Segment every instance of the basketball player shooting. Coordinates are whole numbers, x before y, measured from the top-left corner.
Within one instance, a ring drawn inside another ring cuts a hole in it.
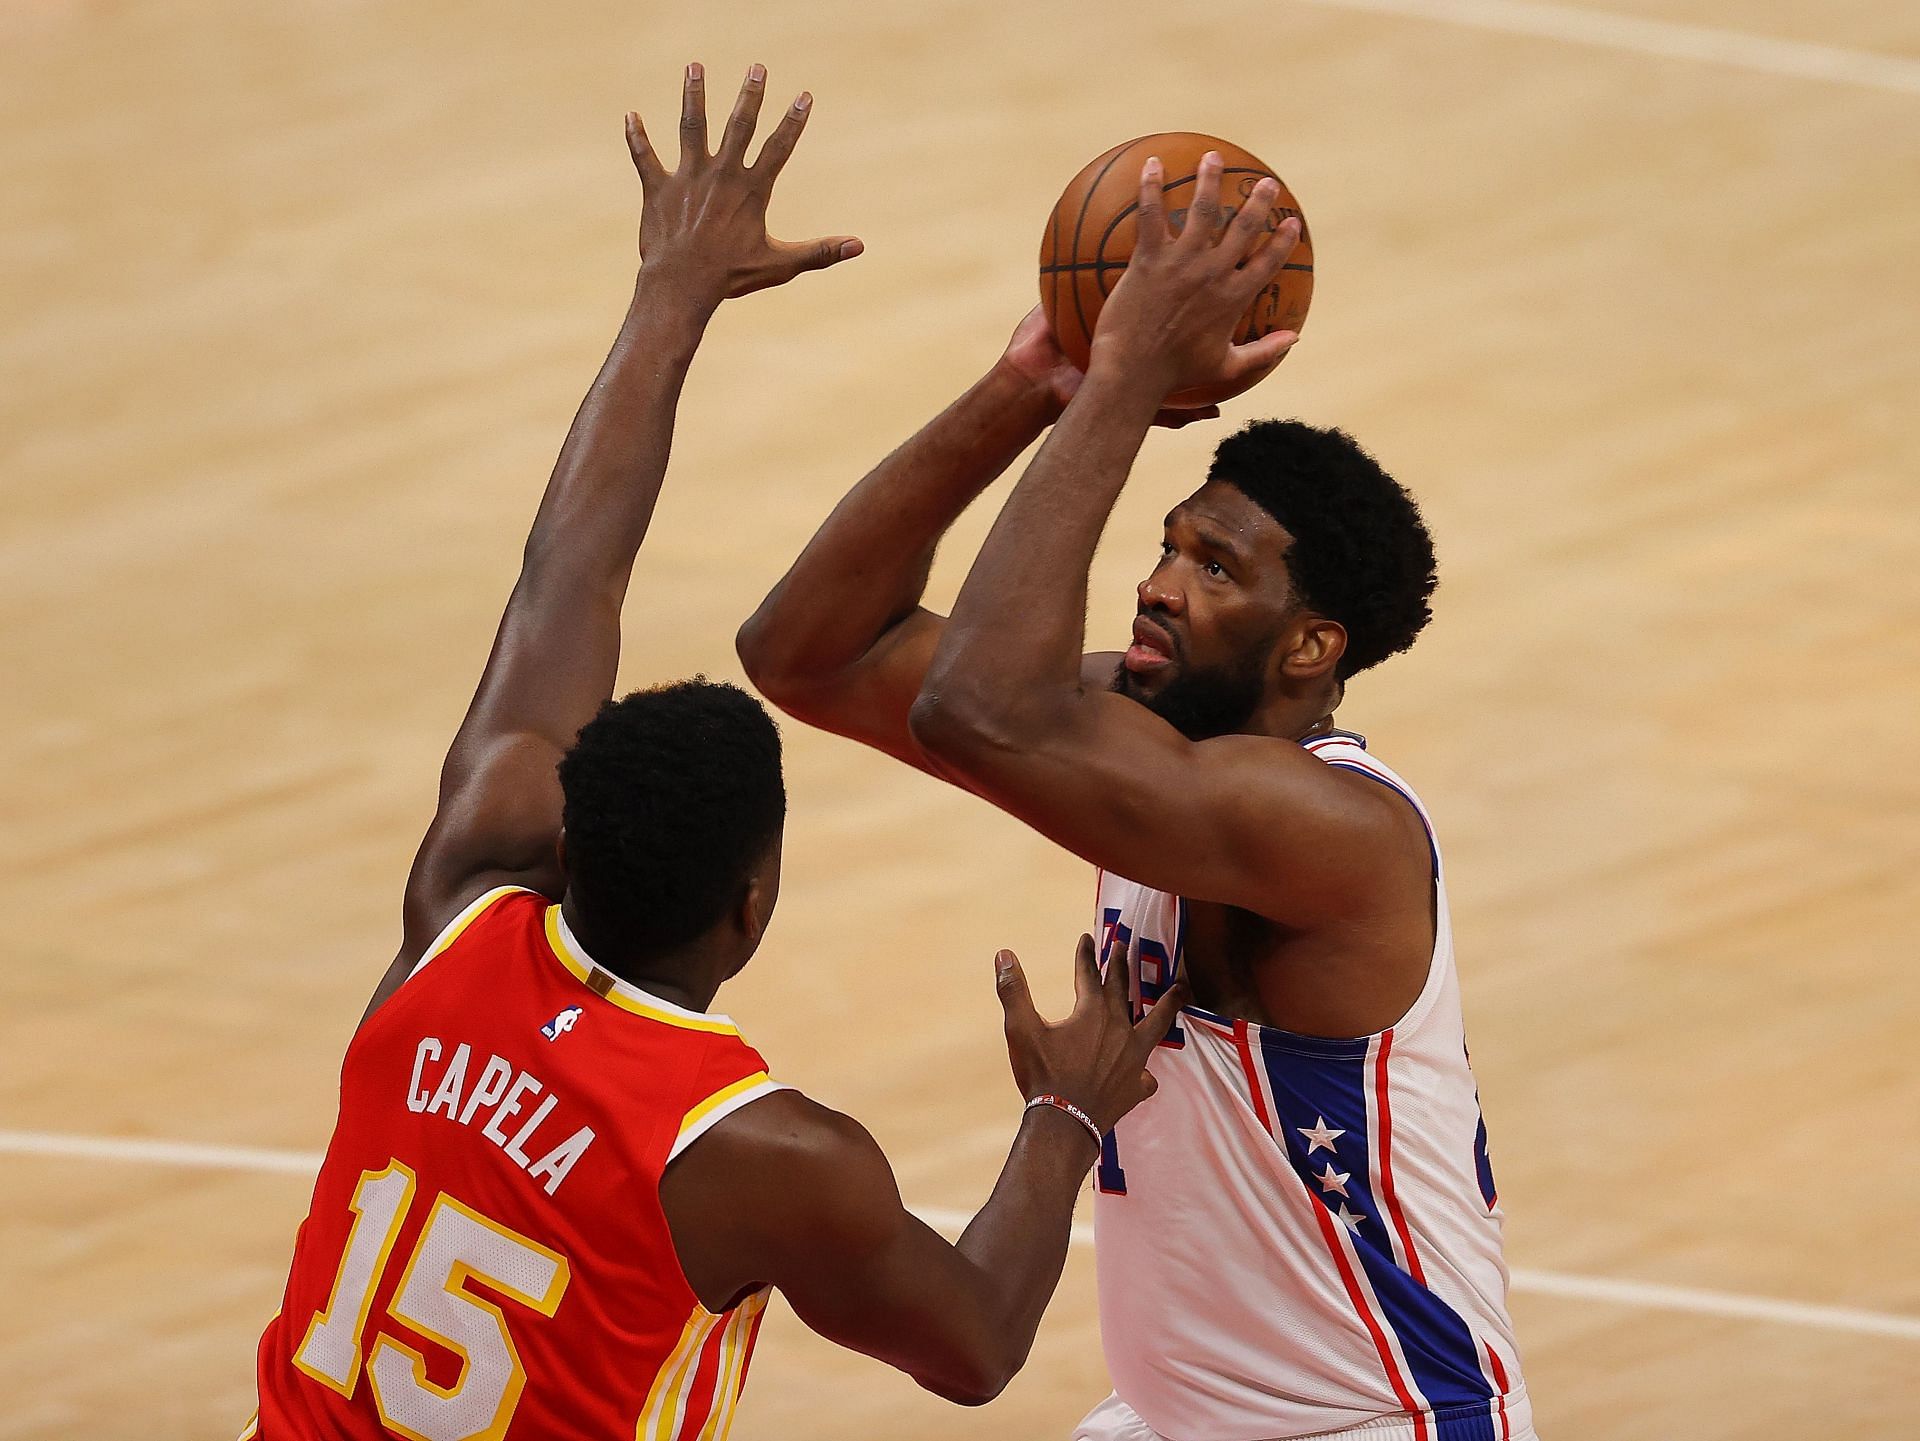
[[[1413,500],[1345,434],[1277,420],[1254,423],[1219,445],[1205,483],[1170,511],[1124,654],[1083,654],[1088,571],[1097,542],[1148,431],[1176,392],[1229,393],[1274,366],[1297,337],[1285,332],[1234,346],[1235,323],[1288,257],[1299,231],[1291,219],[1256,253],[1276,190],[1266,180],[1230,221],[1219,202],[1220,156],[1202,160],[1183,229],[1171,230],[1158,160],[1140,175],[1138,248],[1101,312],[1084,375],[1068,365],[1036,310],[989,373],[849,493],[739,636],[740,653],[759,688],[792,715],[871,745],[977,793],[1099,867],[1097,923],[1103,960],[1137,952],[1137,1004],[1160,1003],[1178,978],[1193,995],[1151,1060],[1160,1095],[1105,1136],[1095,1215],[1103,1337],[1115,1391],[1075,1432],[1084,1441],[1254,1441],[1355,1432],[1369,1441],[1513,1441],[1533,1434],[1507,1309],[1499,1213],[1465,1041],[1440,853],[1415,794],[1333,717],[1349,678],[1409,646],[1427,621],[1435,578],[1432,545]],[[1053,430],[1011,493],[947,619],[920,604],[936,544],[965,507],[1050,424]]]
[[[669,172],[631,115],[627,140],[644,188],[640,273],[624,325],[562,448],[478,689],[441,772],[440,803],[405,886],[403,944],[349,1046],[342,1069],[339,1116],[297,1241],[282,1305],[258,1347],[259,1411],[243,1435],[274,1441],[402,1436],[423,1441],[476,1437],[687,1438],[727,1434],[771,1285],[823,1336],[891,1363],[949,1400],[984,1402],[1021,1366],[1063,1265],[1075,1196],[1111,1124],[1154,1089],[1144,1063],[1172,1021],[1176,996],[1135,1025],[1122,964],[1099,976],[1090,937],[1081,942],[1077,1007],[1062,1024],[1039,1020],[1011,953],[995,958],[1014,1073],[1029,1102],[993,1196],[952,1246],[906,1211],[886,1159],[860,1125],[781,1086],[712,999],[756,952],[775,908],[785,805],[778,734],[761,706],[736,688],[691,680],[612,701],[624,592],[662,485],[679,391],[708,321],[722,303],[858,254],[851,237],[788,245],[767,237],[769,193],[808,119],[809,96],[794,102],[748,165],[766,74],[751,70],[715,153],[708,154],[702,72],[685,77],[679,167]]]

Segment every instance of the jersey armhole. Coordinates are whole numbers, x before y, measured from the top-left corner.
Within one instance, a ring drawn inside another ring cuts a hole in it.
[[[431,961],[449,949],[476,920],[497,901],[506,895],[525,892],[531,894],[525,887],[510,885],[495,888],[484,893],[473,901],[454,918],[439,934],[408,973],[407,979],[411,980]]]
[[[720,1122],[752,1102],[777,1092],[793,1089],[786,1084],[771,1080],[766,1071],[759,1071],[742,1078],[720,1089],[690,1108],[684,1117],[664,1164],[669,1165],[695,1141]]]

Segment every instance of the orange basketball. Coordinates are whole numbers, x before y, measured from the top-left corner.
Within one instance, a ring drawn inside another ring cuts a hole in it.
[[[1272,169],[1245,149],[1215,137],[1185,131],[1145,135],[1109,150],[1086,165],[1065,189],[1050,216],[1040,251],[1040,296],[1054,335],[1066,356],[1084,371],[1100,309],[1133,255],[1141,167],[1151,155],[1161,158],[1169,223],[1176,231],[1184,224],[1202,154],[1216,149],[1225,161],[1221,182],[1223,210],[1229,220],[1263,177],[1279,178]],[[1283,181],[1266,225],[1274,232],[1287,216],[1301,217],[1300,242],[1279,277],[1258,296],[1233,337],[1237,343],[1249,342],[1278,329],[1299,330],[1306,317],[1313,287],[1313,257],[1310,237],[1296,200]],[[1195,406],[1227,399],[1227,394],[1188,391],[1169,398],[1172,405]]]

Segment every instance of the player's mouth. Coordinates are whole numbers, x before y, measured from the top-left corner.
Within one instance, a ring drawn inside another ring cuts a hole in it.
[[[1128,672],[1137,675],[1147,675],[1163,669],[1171,664],[1177,651],[1177,643],[1168,629],[1142,615],[1136,617],[1133,628],[1133,642],[1123,656],[1123,665]]]

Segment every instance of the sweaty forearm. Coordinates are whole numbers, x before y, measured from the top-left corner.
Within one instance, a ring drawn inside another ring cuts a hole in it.
[[[1099,1150],[1080,1122],[1051,1107],[1035,1107],[1025,1115],[993,1193],[959,1239],[958,1248],[974,1265],[991,1292],[988,1301],[996,1344],[1004,1348],[999,1359],[1009,1377],[1024,1363],[1041,1317],[1058,1284],[1070,1240],[1074,1201]]]
[[[579,408],[560,453],[527,542],[528,573],[554,572],[555,583],[609,584],[623,591],[654,510],[666,472],[678,399],[712,306],[688,299],[643,271],[622,327],[600,371]]]
[[[828,679],[864,657],[880,637],[919,606],[937,545],[967,506],[1010,465],[1055,416],[1055,404],[1031,382],[998,365],[957,400],[877,466],[841,502],[739,634],[739,648],[749,670],[761,684],[813,683]]]
[[[962,588],[928,676],[922,699],[928,707],[990,703],[996,711],[1007,705],[1045,704],[1050,696],[1077,688],[1083,647],[1088,570],[1101,533],[1153,419],[1160,398],[1152,385],[1090,377],[1040,450],[999,515]]]

